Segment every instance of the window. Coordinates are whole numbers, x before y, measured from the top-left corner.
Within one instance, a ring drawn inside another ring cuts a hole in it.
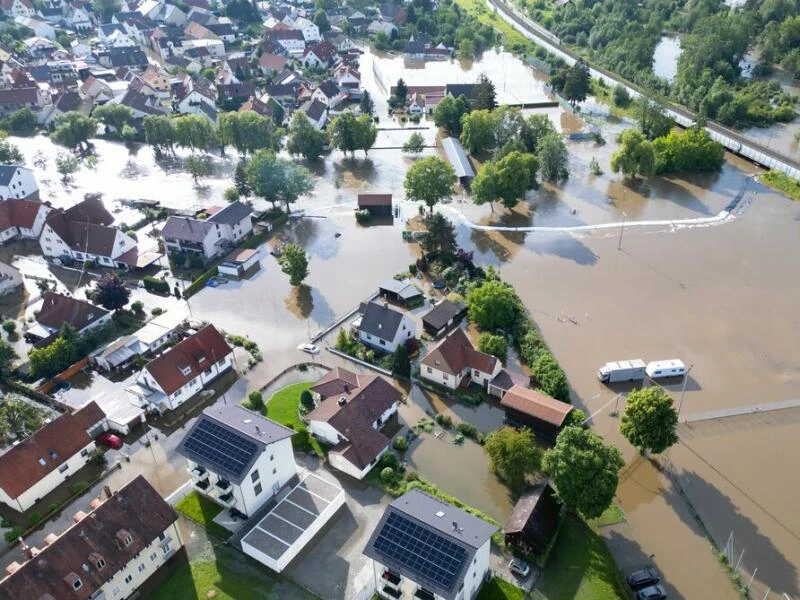
[[[256,482],[260,479],[260,475],[257,469],[251,475],[251,480],[254,484]]]
[[[166,537],[166,534],[162,532],[158,537],[159,541],[163,541]]]
[[[125,583],[128,584],[132,581],[133,577],[133,576],[129,574],[129,575],[126,576],[124,580]]]
[[[385,340],[381,339],[379,341],[380,345],[384,345],[385,347]]]
[[[254,489],[254,494],[257,496],[261,494],[263,490],[262,488],[262,484],[259,482],[255,484]]]
[[[128,535],[124,538],[124,544],[125,546],[129,546],[132,542],[132,536]]]
[[[138,571],[139,573],[143,572],[146,568],[146,565],[143,563],[141,563],[138,567]]]
[[[446,380],[447,380],[449,376],[447,375],[449,374],[443,373],[443,379]]]
[[[85,448],[81,451],[80,456],[84,457],[88,455],[89,453],[88,449]]]
[[[73,589],[76,590],[80,589],[82,586],[82,581],[78,578],[79,579],[75,579],[72,584]]]
[[[431,367],[427,367],[427,373],[432,373],[432,369]]]
[[[156,560],[158,555],[157,554],[156,552],[155,552],[151,554],[150,558],[151,562],[155,561]]]
[[[99,558],[96,563],[96,567],[99,569],[105,568],[106,562],[103,558]]]
[[[69,465],[67,464],[65,464],[58,468],[59,473],[63,473],[67,471],[69,469]]]

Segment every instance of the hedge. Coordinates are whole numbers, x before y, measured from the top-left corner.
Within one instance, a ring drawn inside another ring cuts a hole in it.
[[[210,279],[218,274],[217,266],[215,265],[209,269],[196,279],[190,285],[186,287],[183,293],[184,298],[188,298],[202,289]]]
[[[150,276],[145,276],[143,279],[145,289],[149,292],[154,293],[165,294],[169,295],[170,291],[169,285],[165,279],[157,278]]]

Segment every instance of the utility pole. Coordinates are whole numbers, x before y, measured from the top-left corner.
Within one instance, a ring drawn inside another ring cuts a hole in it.
[[[681,393],[679,401],[678,411],[678,418],[679,418],[681,410],[688,381],[690,373],[694,365],[692,363],[684,376]]]
[[[623,210],[622,215],[623,217],[618,244],[618,252],[621,251],[622,242],[623,238],[625,222],[627,215]]]

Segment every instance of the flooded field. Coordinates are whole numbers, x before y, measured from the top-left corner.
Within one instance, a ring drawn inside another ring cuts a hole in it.
[[[681,52],[680,38],[676,36],[663,36],[654,51],[653,60],[653,71],[655,75],[672,83],[677,73],[677,65]]]

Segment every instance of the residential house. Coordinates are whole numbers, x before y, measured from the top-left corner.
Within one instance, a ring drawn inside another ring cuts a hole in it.
[[[4,116],[23,108],[29,108],[37,114],[44,106],[50,102],[50,95],[48,91],[39,87],[32,81],[30,86],[5,88],[0,88],[0,116]]]
[[[506,420],[530,427],[542,435],[554,438],[573,409],[572,405],[562,402],[544,394],[530,389],[521,385],[515,385],[503,395],[500,403],[505,412]]]
[[[0,199],[14,198],[25,199],[38,199],[39,195],[39,188],[32,169],[20,165],[0,164]]]
[[[40,235],[47,216],[52,209],[46,204],[33,200],[10,198],[0,201],[0,244],[19,238],[36,240]],[[0,174],[2,171],[2,166],[0,166]]]
[[[308,19],[304,17],[299,17],[292,23],[292,29],[301,31],[301,32],[306,43],[310,43],[317,42],[321,40],[320,32],[318,26]]]
[[[89,75],[83,83],[78,89],[79,94],[84,97],[92,98],[98,104],[102,104],[114,98],[114,90],[108,82],[101,78]]]
[[[308,101],[301,106],[300,110],[317,129],[320,130],[324,128],[328,119],[328,106],[319,100],[314,99]]]
[[[33,17],[36,13],[36,8],[30,0],[0,0],[0,7],[4,13],[13,17]]]
[[[65,21],[69,27],[78,33],[84,33],[93,29],[93,25],[88,11],[83,5],[76,3],[70,3],[67,7],[64,17]]]
[[[181,41],[180,47],[184,53],[189,53],[193,50],[203,51],[207,52],[209,57],[213,59],[224,59],[226,55],[224,42],[220,39],[202,38],[204,39],[185,39]]]
[[[23,279],[19,270],[8,264],[0,262],[0,296],[4,296],[11,293],[15,290],[23,285]]]
[[[302,56],[301,63],[307,68],[325,69],[329,68],[335,61],[338,57],[337,49],[329,42],[323,41],[311,46],[307,46]]]
[[[128,34],[125,25],[121,23],[106,23],[98,26],[96,30],[96,33],[99,40],[104,43],[111,39],[111,36],[116,34],[124,36],[128,36]],[[129,46],[134,46],[133,40],[130,40]]]
[[[403,51],[408,58],[422,60],[447,60],[452,56],[453,48],[445,46],[444,44],[434,45],[431,39],[427,34],[421,33],[417,33],[410,38],[408,42],[405,43]]]
[[[187,78],[181,91],[177,98],[176,111],[181,114],[206,114],[211,109],[216,111],[216,97],[214,88],[208,88],[195,84],[192,79]]]
[[[210,259],[233,247],[229,239],[223,236],[223,228],[221,224],[187,217],[170,216],[162,229],[161,234],[167,253],[184,252],[203,255],[205,259]]]
[[[231,23],[226,23],[221,22],[217,23],[207,23],[206,28],[222,40],[223,42],[230,43],[236,41],[237,28]]]
[[[323,38],[334,46],[338,52],[347,52],[355,50],[358,50],[358,46],[354,40],[338,31],[331,30],[323,34]]]
[[[459,324],[466,314],[466,306],[462,303],[455,303],[447,299],[443,299],[422,317],[423,329],[427,333],[433,338],[437,338],[448,329],[454,325]]]
[[[67,480],[92,460],[95,447],[94,438],[106,428],[104,414],[95,402],[90,402],[78,411],[62,413],[26,438],[13,445],[9,450],[0,456],[0,501],[16,511],[23,512],[29,509]],[[4,587],[0,582],[0,598]]]
[[[388,449],[392,440],[380,431],[397,411],[402,394],[385,379],[374,375],[357,376],[352,372],[339,368],[328,373],[311,388],[311,392],[319,402],[318,406],[307,415],[310,430],[313,435],[333,447],[328,454],[328,460],[332,466],[358,479],[363,479]]]
[[[293,56],[301,56],[305,50],[306,44],[302,32],[295,30],[272,29],[265,32],[265,38],[275,45],[281,47],[283,51]]]
[[[138,356],[143,356],[156,351],[168,343],[175,340],[185,329],[187,325],[185,318],[175,311],[169,311],[159,315],[133,334],[119,338],[94,352],[91,356],[92,361],[100,368],[109,371],[121,368],[129,364]]]
[[[361,77],[359,71],[352,67],[347,65],[341,65],[334,70],[332,78],[341,90],[347,93],[349,98],[360,97],[361,93]]]
[[[358,210],[368,210],[371,216],[392,216],[392,194],[377,194],[372,193],[368,194],[358,194],[357,201]]]
[[[54,27],[49,23],[41,19],[29,16],[18,16],[13,19],[19,25],[21,25],[33,31],[35,36],[38,37],[44,38],[51,41],[56,39],[56,32]]]
[[[224,239],[228,240],[231,244],[236,245],[252,232],[252,209],[249,205],[239,201],[235,201],[216,211],[206,220],[220,227]]]
[[[112,47],[106,50],[96,51],[94,55],[98,63],[107,68],[132,67],[141,68],[145,68],[149,65],[146,55],[139,47],[133,46],[124,46],[120,47]]]
[[[48,291],[43,294],[41,307],[35,323],[24,332],[25,338],[29,340],[38,340],[49,343],[58,335],[64,325],[69,325],[80,334],[103,325],[111,321],[113,313],[86,301],[52,291]],[[48,345],[46,343],[36,344],[40,346]]]
[[[66,210],[58,209],[52,211],[47,217],[39,242],[45,256],[56,258],[95,262],[100,266],[122,268],[126,269],[137,265],[138,252],[136,240],[111,225],[113,218],[105,209],[100,198],[89,197],[83,201]]]
[[[133,403],[150,411],[163,412],[175,409],[202,391],[210,383],[233,367],[233,352],[222,334],[212,325],[207,325],[145,365],[133,385],[126,389]]]
[[[376,20],[372,20],[367,27],[367,32],[372,35],[376,35],[382,33],[390,39],[392,39],[397,36],[397,28],[393,23]]]
[[[236,110],[250,97],[256,92],[254,84],[248,82],[232,83],[225,85],[217,85],[218,101],[222,107],[230,104],[234,105]]]
[[[259,264],[260,254],[258,250],[249,248],[235,250],[226,257],[223,262],[218,265],[218,274],[236,278],[242,277],[247,272]]]
[[[325,104],[329,109],[333,110],[343,102],[347,97],[347,92],[340,90],[337,84],[331,80],[327,80],[319,85],[312,94],[312,98]]]
[[[557,530],[561,508],[561,504],[549,482],[541,482],[530,488],[521,494],[509,518],[503,526],[503,535],[508,546],[527,555],[540,555],[548,549],[551,541]]]
[[[177,525],[177,513],[146,480],[141,474],[113,494],[107,486],[104,491],[105,498],[92,499],[88,512],[80,511],[74,515],[72,524],[61,534],[51,533],[45,537],[43,548],[33,548],[22,542],[22,549],[26,559],[22,564],[15,561],[6,567],[7,576],[0,581],[0,598],[27,599],[106,598],[104,599],[136,597],[136,591],[170,559],[183,544]]]
[[[120,104],[128,107],[131,111],[135,120],[141,120],[148,116],[155,116],[164,115],[166,111],[162,108],[157,96],[153,95],[146,95],[130,88],[116,101]]]
[[[57,47],[54,41],[44,36],[35,36],[22,40],[32,58],[36,60],[47,58],[52,58],[56,51]],[[43,22],[42,26],[50,26]]]
[[[59,117],[69,112],[77,112],[85,116],[89,116],[94,104],[93,100],[90,96],[82,97],[77,90],[63,92],[53,98],[53,104],[45,107],[39,115],[38,120],[46,127],[50,127],[55,121]]]
[[[407,315],[389,307],[388,303],[369,302],[361,307],[361,315],[354,323],[358,333],[359,340],[367,345],[392,354],[400,344],[406,344],[415,337],[415,322]]]
[[[363,553],[372,563],[376,592],[379,597],[393,600],[403,597],[430,600],[473,600],[491,572],[489,564],[491,537],[497,528],[480,518],[433,497],[418,489],[413,489],[390,503],[367,543]]]
[[[258,68],[265,77],[269,77],[282,71],[288,63],[288,59],[286,57],[266,52],[263,52],[260,56],[258,62]]]
[[[251,96],[239,109],[239,112],[251,110],[261,116],[273,118],[275,111],[275,107],[276,103],[268,97],[266,103],[255,96]],[[271,106],[270,103],[274,103]]]
[[[502,365],[499,359],[491,355],[475,350],[471,343],[462,329],[458,328],[449,334],[435,346],[431,350],[420,362],[420,377],[454,390],[458,388],[466,380],[481,386],[486,389],[488,385],[501,370]]]
[[[215,502],[227,508],[234,508],[245,515],[252,516],[298,473],[294,458],[291,437],[295,431],[235,404],[213,406],[205,409],[178,446],[177,451],[187,459],[194,489]]]

